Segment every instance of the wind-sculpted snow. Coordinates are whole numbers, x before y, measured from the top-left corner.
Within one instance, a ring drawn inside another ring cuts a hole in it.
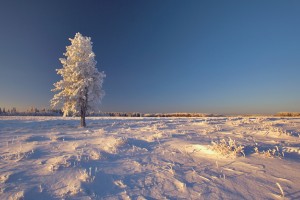
[[[156,199],[281,199],[300,199],[300,118],[236,117],[202,118],[118,118],[100,117],[88,118],[88,128],[78,128],[78,118],[46,117],[0,117],[0,199]]]

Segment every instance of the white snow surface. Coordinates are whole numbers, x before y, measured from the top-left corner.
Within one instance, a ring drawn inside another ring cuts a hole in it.
[[[252,117],[186,118],[125,118],[91,117],[87,118],[87,128],[79,128],[79,118],[49,117],[0,117],[0,199],[152,199],[285,199],[300,199],[300,118]],[[240,145],[244,145],[244,154],[236,157],[223,155],[212,149],[212,142],[230,138]],[[277,149],[277,153],[272,156],[265,154],[270,149]]]

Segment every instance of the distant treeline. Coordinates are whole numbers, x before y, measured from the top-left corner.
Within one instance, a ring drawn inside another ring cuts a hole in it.
[[[98,113],[90,114],[90,116],[102,116],[121,117],[217,117],[222,115],[209,114],[199,113],[147,113],[129,112],[101,112],[103,113]]]
[[[96,116],[117,117],[222,117],[226,115],[199,113],[149,113],[129,112],[92,112],[94,113],[89,113],[88,116]],[[63,112],[59,109],[50,109],[42,108],[44,109],[39,109],[35,107],[31,107],[25,111],[19,111],[14,107],[10,109],[2,108],[0,106],[0,116],[63,116]],[[280,112],[276,114],[275,115],[275,116],[284,117],[300,117],[300,112]]]
[[[38,109],[34,107],[32,107],[28,109],[25,111],[19,111],[14,107],[10,109],[2,108],[0,108],[0,116],[62,116],[63,113],[62,112],[60,109],[45,109],[47,108],[42,109]]]
[[[89,113],[88,116],[97,116],[118,117],[218,117],[223,115],[208,114],[202,113],[149,113],[129,112],[96,112],[98,113],[92,112],[94,113]],[[14,107],[11,109],[0,108],[0,116],[62,116],[63,112],[59,109],[40,109],[33,107],[30,108],[25,111],[19,111]]]
[[[300,113],[298,112],[280,112],[278,113],[274,116],[288,117],[299,117],[300,115]]]

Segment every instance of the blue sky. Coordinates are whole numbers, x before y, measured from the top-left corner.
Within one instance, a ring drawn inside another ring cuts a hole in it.
[[[94,50],[99,69],[107,74],[104,84],[105,95],[102,105],[102,111],[143,112],[199,112],[232,114],[233,113],[275,113],[281,111],[300,111],[300,1],[255,0],[251,1],[183,1],[171,0],[159,1],[155,0],[147,1],[20,1],[0,2],[0,107],[25,109],[30,106],[49,107],[49,101],[52,97],[53,83],[60,79],[54,70],[62,67],[58,59],[62,57],[69,40],[78,32],[91,37],[94,44]]]

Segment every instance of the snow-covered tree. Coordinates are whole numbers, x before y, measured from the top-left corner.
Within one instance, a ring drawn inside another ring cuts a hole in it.
[[[102,88],[103,81],[106,76],[104,72],[99,72],[96,66],[95,54],[92,50],[92,45],[91,38],[83,36],[79,33],[76,33],[74,39],[68,39],[71,41],[71,45],[66,47],[66,53],[64,53],[65,58],[60,58],[60,61],[63,67],[61,69],[57,69],[57,74],[62,76],[63,79],[54,84],[55,88],[51,91],[60,91],[57,95],[56,93],[51,101],[51,107],[62,106],[62,110],[65,116],[72,114],[73,116],[80,115],[81,117],[81,126],[86,127],[85,117],[89,111],[99,111],[101,100],[104,95]]]

